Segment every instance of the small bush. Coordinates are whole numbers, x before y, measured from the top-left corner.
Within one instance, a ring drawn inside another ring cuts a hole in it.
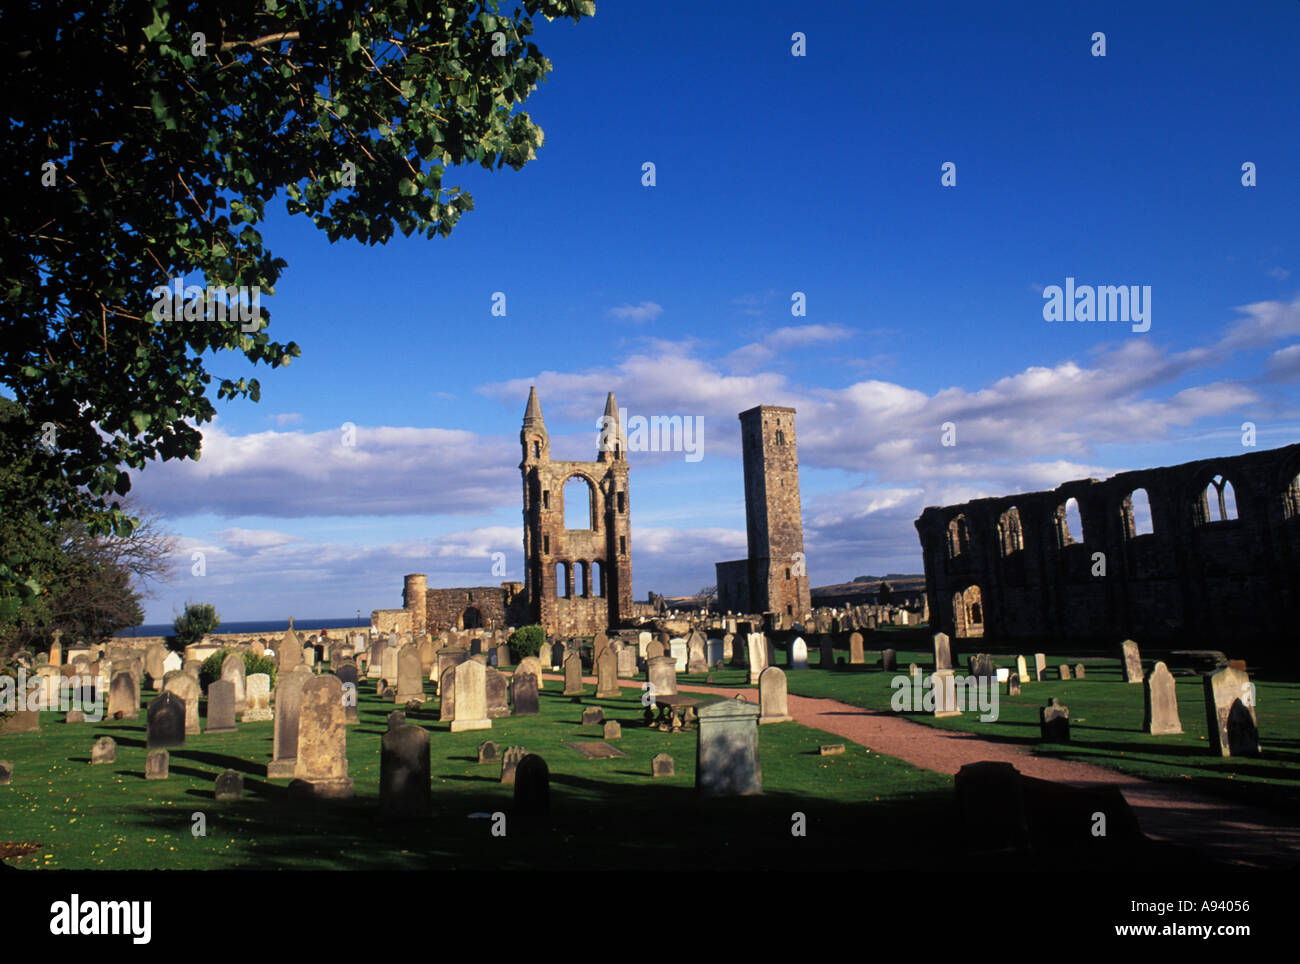
[[[184,613],[176,617],[173,625],[174,635],[167,638],[168,646],[176,651],[183,650],[187,646],[202,639],[206,635],[218,628],[222,620],[212,604],[187,602]]]
[[[249,650],[240,651],[222,650],[208,657],[202,664],[199,674],[200,684],[205,693],[212,682],[220,681],[222,668],[225,658],[233,652],[241,656],[244,662],[246,676],[258,673],[266,673],[270,678],[270,687],[274,688],[277,675],[276,661],[272,658],[264,655],[260,656]]]
[[[516,663],[523,658],[539,655],[541,645],[545,642],[545,634],[541,626],[535,624],[516,629],[509,638],[508,645]]]

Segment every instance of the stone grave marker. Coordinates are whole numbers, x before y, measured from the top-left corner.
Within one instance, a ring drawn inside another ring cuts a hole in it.
[[[1157,660],[1150,675],[1145,681],[1144,720],[1143,729],[1154,736],[1177,734],[1183,733],[1177,704],[1175,680],[1164,662]]]
[[[619,722],[612,720],[608,720],[604,722],[603,733],[604,740],[614,740],[621,739],[621,726]]]
[[[795,670],[804,670],[808,668],[807,650],[807,646],[802,637],[796,637],[790,645],[789,656],[790,669]]]
[[[457,665],[450,671],[452,675],[452,710],[450,726],[452,732],[491,728],[491,720],[488,715],[486,668],[479,660],[470,659]]]
[[[270,676],[265,673],[255,673],[247,676],[245,683],[245,707],[242,718],[243,723],[268,721],[274,718],[270,706]]]
[[[293,779],[296,770],[303,691],[307,681],[313,678],[310,670],[300,664],[287,674],[280,676],[275,687],[273,741],[273,758],[267,769],[267,777],[273,779]]]
[[[976,853],[990,853],[1024,851],[1030,848],[1029,828],[1021,775],[1011,763],[984,761],[962,766],[954,778],[956,794],[969,849]]]
[[[514,715],[538,715],[539,709],[538,676],[520,665],[514,672],[510,687]]]
[[[1121,649],[1124,677],[1126,682],[1140,684],[1144,682],[1144,676],[1138,644],[1131,640],[1124,640],[1121,645]]]
[[[621,694],[617,679],[617,658],[612,649],[607,645],[596,659],[595,667],[597,679],[596,697],[601,699],[608,698],[616,698]]]
[[[675,775],[674,759],[668,754],[660,752],[653,757],[651,763],[651,774],[653,778],[664,777],[671,777]]]
[[[1254,687],[1246,671],[1225,667],[1202,677],[1210,751],[1224,757],[1239,756],[1257,756],[1261,751],[1255,706]]]
[[[603,709],[599,707],[591,707],[583,710],[581,721],[582,725],[586,726],[591,725],[601,725],[604,721]]]
[[[1056,697],[1052,697],[1049,703],[1040,709],[1040,734],[1042,741],[1053,743],[1070,743],[1069,722],[1069,708],[1060,704]]]
[[[1077,680],[1086,679],[1086,673],[1085,664],[1079,663],[1074,666],[1074,678]]]
[[[895,649],[888,648],[881,651],[881,669],[885,672],[897,672],[897,653]]]
[[[526,657],[520,660],[514,671],[513,676],[517,683],[521,673],[534,675],[536,684],[536,693],[544,690],[543,671],[543,662],[537,657]]]
[[[107,713],[108,719],[133,719],[137,716],[139,704],[139,694],[136,680],[132,674],[124,671],[114,674],[109,690]]]
[[[652,658],[648,661],[647,672],[648,682],[656,696],[677,695],[675,660],[670,657],[661,656]]]
[[[355,725],[359,723],[359,682],[361,677],[360,672],[354,660],[346,660],[340,662],[334,672],[339,679],[343,687],[344,698],[345,720],[347,725]]]
[[[685,640],[680,638],[675,638],[670,640],[669,649],[669,653],[675,661],[678,673],[687,672],[689,664],[687,644]]]
[[[834,659],[833,640],[830,635],[822,635],[820,638],[820,659],[819,668],[824,669],[832,669],[834,666]]]
[[[1070,666],[1067,664],[1061,664],[1059,667],[1059,678],[1063,681],[1070,681],[1072,678]]]
[[[747,660],[749,672],[748,681],[750,685],[757,685],[762,672],[769,666],[767,642],[763,634],[759,633],[748,633],[746,639]]]
[[[147,723],[146,746],[150,749],[162,749],[184,745],[186,729],[186,705],[174,692],[164,692],[149,703],[147,711]]]
[[[759,682],[760,694],[760,716],[758,722],[764,724],[784,722],[793,720],[788,711],[787,679],[785,674],[779,667],[770,666],[762,672]]]
[[[151,749],[146,754],[145,773],[146,780],[166,780],[169,775],[169,753],[167,749]]]
[[[850,634],[849,644],[850,656],[849,660],[850,664],[860,665],[865,663],[864,652],[864,639],[861,633],[856,631]]]
[[[345,798],[353,796],[353,782],[348,775],[348,763],[346,751],[346,726],[341,683],[333,673],[310,677],[302,687],[294,781],[300,791],[317,798]]]
[[[412,702],[423,702],[425,698],[423,687],[424,672],[421,664],[420,649],[410,644],[401,648],[395,655],[397,687],[395,702],[402,705]]]
[[[935,657],[935,670],[952,670],[953,666],[950,641],[947,634],[941,632],[933,635],[933,642]]]
[[[514,813],[525,818],[547,816],[550,810],[549,781],[549,769],[543,758],[535,754],[527,754],[518,764],[514,782]]]
[[[116,741],[110,737],[101,737],[95,741],[92,747],[90,764],[95,765],[115,763],[116,751]]]
[[[1047,668],[1046,655],[1043,653],[1035,653],[1034,657],[1035,663],[1034,677],[1033,678],[1035,682],[1046,682],[1045,676]]]
[[[499,752],[498,745],[492,741],[486,741],[478,747],[478,763],[496,762],[499,758]]]
[[[224,679],[212,683],[209,688],[207,710],[207,733],[223,733],[236,731],[236,689],[233,682]]]
[[[243,774],[232,769],[227,769],[217,776],[214,786],[214,797],[216,802],[237,802],[243,798]]]
[[[382,812],[391,817],[417,817],[427,815],[432,808],[430,739],[427,731],[420,727],[404,723],[385,732],[381,741],[380,803]],[[415,655],[418,666],[419,653],[416,649]],[[417,676],[422,677],[422,671],[417,671]]]
[[[235,708],[237,713],[243,713],[246,708],[246,668],[244,659],[240,654],[232,653],[223,660],[221,670],[221,679],[231,682],[234,686],[235,694]],[[211,699],[211,693],[209,689],[209,699]]]
[[[937,670],[931,676],[932,691],[934,702],[934,709],[933,714],[935,718],[941,718],[961,715],[962,710],[957,705],[955,672],[951,669]]]
[[[1008,678],[1007,683],[1007,696],[1019,696],[1021,692],[1020,678],[1018,673],[1011,673]]]
[[[565,683],[563,695],[570,696],[581,695],[583,691],[581,658],[578,652],[575,651],[566,656],[564,663]]]
[[[201,693],[198,682],[183,672],[166,680],[164,684],[164,691],[173,693],[183,702],[185,709],[185,734],[200,734],[199,707]]]
[[[491,667],[485,667],[485,692],[487,715],[490,720],[510,716],[510,711],[508,696],[508,678],[503,672]]]
[[[762,776],[758,750],[758,729],[759,707],[744,701],[721,699],[704,704],[698,710],[696,788],[698,796],[709,797],[757,794],[762,792]]]
[[[1022,682],[1027,681],[1029,676],[1026,658],[1022,655],[1018,655],[1016,673]]]
[[[514,784],[518,765],[528,752],[523,746],[509,746],[501,754],[501,765],[500,784]]]
[[[687,672],[692,674],[705,673],[708,669],[705,637],[696,629],[690,635],[687,640]]]

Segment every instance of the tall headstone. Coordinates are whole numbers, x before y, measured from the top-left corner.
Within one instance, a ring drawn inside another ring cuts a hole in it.
[[[933,635],[933,642],[935,657],[935,670],[952,670],[953,666],[950,642],[948,635],[941,632]]]
[[[974,853],[990,853],[1027,850],[1030,846],[1029,829],[1021,775],[1010,762],[983,761],[962,766],[954,778],[956,793],[964,827],[968,851]]]
[[[273,742],[273,758],[267,769],[267,777],[273,779],[291,779],[295,775],[297,759],[303,690],[307,681],[313,678],[310,670],[300,664],[295,669],[279,677],[275,688]]]
[[[1072,678],[1071,669],[1068,664],[1061,664],[1059,667],[1059,678],[1063,681],[1070,681]]]
[[[748,633],[746,641],[749,675],[748,681],[750,685],[756,685],[762,673],[769,665],[766,639],[762,633]]]
[[[696,785],[698,796],[707,797],[757,794],[762,792],[762,776],[758,748],[758,730],[759,708],[747,702],[723,699],[704,704],[698,711]]]
[[[471,659],[456,665],[452,671],[453,711],[450,728],[452,732],[491,728],[491,720],[487,715],[486,667],[477,660]]]
[[[849,642],[850,656],[850,664],[860,665],[864,663],[864,640],[861,632],[853,632],[850,636]]]
[[[1138,644],[1131,640],[1126,640],[1121,643],[1122,659],[1125,682],[1140,684],[1144,682],[1144,676]]]
[[[564,662],[565,684],[563,695],[570,696],[583,694],[581,655],[575,650],[566,657]]]
[[[417,817],[427,815],[432,807],[431,778],[431,758],[429,733],[421,727],[405,724],[389,730],[382,737],[381,746],[380,802],[382,812],[391,817]]]
[[[552,660],[552,645],[548,642],[543,642],[539,648],[538,659],[541,665],[549,669],[553,668],[554,664]]]
[[[401,648],[396,655],[397,687],[395,702],[399,705],[404,705],[409,702],[423,702],[425,697],[423,686],[423,673],[418,646],[408,645]]]
[[[138,713],[139,701],[139,694],[136,680],[132,674],[124,671],[116,673],[112,678],[109,690],[107,713],[108,719],[135,719]]]
[[[885,672],[895,672],[897,669],[897,653],[895,649],[891,648],[887,648],[881,651],[881,669]]]
[[[759,682],[761,714],[758,723],[763,724],[784,722],[793,720],[788,711],[788,695],[786,674],[778,667],[770,666],[762,672]]]
[[[604,630],[598,630],[594,637],[593,644],[593,660],[598,659],[603,651],[611,644],[607,634]]]
[[[543,758],[535,754],[527,754],[518,764],[514,785],[514,815],[527,819],[548,816],[550,809],[549,780],[549,769]]]
[[[207,733],[236,732],[236,689],[233,682],[224,679],[211,683],[208,692],[207,715]]]
[[[274,719],[270,706],[270,676],[264,672],[247,675],[245,692],[246,696],[245,707],[242,718],[243,723],[268,721]]]
[[[958,705],[956,693],[956,683],[954,670],[950,669],[935,670],[931,677],[932,690],[934,702],[934,718],[942,718],[961,715],[961,710]]]
[[[231,682],[234,687],[236,712],[243,712],[246,707],[246,664],[241,654],[231,653],[223,660],[221,668],[221,679]]]
[[[538,676],[521,666],[516,668],[511,679],[510,693],[513,706],[513,715],[535,715],[539,713]]]
[[[1154,736],[1177,734],[1183,733],[1178,710],[1175,680],[1164,662],[1157,660],[1151,673],[1145,680],[1144,720],[1143,729]]]
[[[1225,667],[1203,677],[1204,698],[1207,717],[1207,728],[1211,752],[1227,757],[1236,756],[1257,756],[1261,751],[1255,706],[1254,687],[1246,670]]]
[[[536,684],[535,692],[539,692],[544,688],[542,662],[538,657],[526,657],[520,660],[514,671],[514,679],[517,681],[521,672],[534,676]]]
[[[790,646],[790,668],[793,670],[804,670],[808,668],[807,646],[802,637],[796,637],[792,642]]]
[[[292,619],[290,619],[290,626],[285,632],[277,649],[277,672],[281,679],[297,666],[302,664],[302,641],[292,626]]]
[[[1029,680],[1028,668],[1026,658],[1022,655],[1017,655],[1017,666],[1016,673],[1022,683]]]
[[[1033,678],[1035,682],[1046,682],[1047,663],[1045,654],[1040,652],[1034,654],[1035,666]]]
[[[510,711],[508,693],[508,678],[504,673],[493,667],[485,667],[485,692],[487,715],[490,720],[510,716]]]
[[[694,630],[687,639],[687,672],[692,674],[705,673],[709,670],[706,648],[706,639],[699,630]]]
[[[343,687],[344,698],[345,718],[347,725],[353,725],[358,724],[359,692],[360,672],[354,659],[340,661],[334,671]]]
[[[164,692],[171,692],[183,702],[185,709],[185,734],[200,734],[199,705],[201,694],[199,684],[187,674],[182,672],[167,679],[164,685]]]
[[[164,664],[167,654],[166,648],[159,643],[149,646],[145,653],[145,670],[151,681],[151,688],[156,690],[160,689],[162,680],[166,672]]]
[[[650,659],[647,666],[647,676],[648,682],[656,696],[677,695],[676,676],[676,662],[669,656],[661,656]]]
[[[688,653],[688,647],[685,639],[675,638],[670,641],[669,648],[669,653],[675,661],[677,665],[677,671],[680,673],[688,671],[689,664]]]
[[[381,664],[381,677],[388,681],[390,685],[395,685],[398,677],[398,662],[399,650],[397,646],[391,643],[384,648]]]
[[[596,698],[614,698],[619,696],[620,688],[617,679],[617,659],[611,647],[606,646],[597,658],[595,667],[597,679]]]
[[[184,702],[173,692],[164,692],[149,703],[147,714],[146,746],[150,749],[175,747],[184,745],[185,741],[186,708]]]
[[[834,657],[833,638],[828,634],[823,634],[820,638],[820,659],[819,668],[824,669],[833,669],[835,664]]]
[[[333,673],[310,677],[302,688],[294,780],[301,790],[307,790],[313,797],[337,799],[353,796],[353,782],[349,776],[346,746],[346,727],[341,682]]]

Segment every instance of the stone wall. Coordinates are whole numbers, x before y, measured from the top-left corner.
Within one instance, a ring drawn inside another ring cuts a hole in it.
[[[1014,638],[1200,641],[1239,652],[1284,651],[1300,616],[1300,444],[1284,448],[1122,473],[1104,481],[1090,479],[1068,482],[1050,491],[976,500],[961,505],[927,508],[916,523],[924,557],[928,600],[935,629],[952,635]],[[1077,504],[1078,515],[1071,522],[1070,499]]]

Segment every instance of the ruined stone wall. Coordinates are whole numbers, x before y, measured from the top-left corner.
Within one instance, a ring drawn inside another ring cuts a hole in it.
[[[801,619],[811,611],[810,588],[804,552],[794,408],[761,405],[740,414],[745,488],[749,570],[749,607],[756,612],[773,612]]]
[[[482,586],[478,587],[427,590],[425,594],[425,610],[426,631],[435,633],[450,629],[500,629],[507,625],[508,590],[503,587]]]
[[[717,589],[718,595],[713,608],[721,612],[746,613],[751,611],[748,587],[749,583],[749,564],[748,559],[715,563]]]
[[[916,522],[924,558],[928,600],[935,629],[957,636],[987,635],[999,638],[1117,639],[1203,641],[1219,649],[1231,644],[1238,652],[1282,651],[1300,616],[1300,444],[1284,448],[1122,473],[1104,481],[1090,479],[1068,482],[1050,491],[976,500],[961,505],[927,508]],[[1150,531],[1140,524],[1147,513],[1134,510],[1144,494],[1149,505]],[[1066,505],[1076,499],[1078,516],[1072,524]]]

